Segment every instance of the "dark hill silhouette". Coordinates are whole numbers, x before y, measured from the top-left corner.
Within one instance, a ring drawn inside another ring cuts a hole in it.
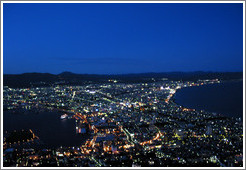
[[[125,83],[151,82],[153,82],[152,77],[157,81],[161,80],[162,78],[166,78],[169,80],[179,81],[177,80],[186,81],[196,81],[200,79],[213,79],[217,78],[221,80],[243,79],[243,72],[206,72],[198,71],[196,72],[175,72],[153,73],[145,73],[123,74],[106,75],[94,74],[78,74],[70,72],[63,72],[57,75],[48,73],[35,73],[13,74],[4,74],[3,78],[3,82],[4,86],[7,86],[15,88],[28,87],[46,86],[50,86],[55,84],[66,85],[81,85],[91,83],[103,83],[108,82],[108,79],[116,79],[120,82]]]

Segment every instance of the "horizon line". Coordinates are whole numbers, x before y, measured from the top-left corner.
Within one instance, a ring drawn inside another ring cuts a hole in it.
[[[241,71],[203,71],[199,70],[201,71],[171,71],[155,72],[147,72],[131,73],[133,72],[127,73],[77,73],[69,71],[63,71],[59,73],[40,72],[32,72],[16,73],[3,73],[3,75],[14,75],[31,74],[35,73],[40,74],[47,74],[58,75],[64,73],[74,74],[78,74],[95,75],[119,75],[136,74],[148,74],[152,73],[152,74],[169,73],[194,73],[198,72],[209,73],[240,73],[242,72],[243,74],[243,70]]]

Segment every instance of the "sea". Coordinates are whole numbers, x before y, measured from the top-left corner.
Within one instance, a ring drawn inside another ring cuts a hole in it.
[[[44,145],[50,148],[64,147],[68,147],[79,146],[84,143],[90,136],[86,134],[76,134],[76,124],[75,119],[59,119],[62,113],[52,112],[43,112],[35,113],[31,112],[21,113],[15,113],[8,111],[4,111],[3,122],[3,127],[4,133],[13,131],[14,130],[20,130],[24,129],[26,130],[31,129]]]
[[[76,126],[75,119],[59,119],[62,113],[52,112],[48,112],[32,113],[34,112],[15,113],[8,111],[4,111],[3,118],[3,132],[9,131],[25,129],[32,129],[32,130],[46,146],[53,148],[64,146],[68,147],[71,146],[79,146],[85,142],[90,136],[86,134],[76,134]],[[243,81],[234,81],[232,82],[226,82],[218,84],[212,84],[201,86],[183,88],[177,91],[174,97],[176,103],[183,106],[196,109],[219,113],[231,117],[238,117],[242,118],[243,114]]]
[[[203,111],[218,113],[224,116],[238,118],[243,118],[243,81],[239,80],[237,81],[229,81],[220,83],[204,85],[202,86],[198,86],[186,87],[178,90],[174,96],[175,103],[176,103],[187,108],[191,108],[199,110],[205,110]]]

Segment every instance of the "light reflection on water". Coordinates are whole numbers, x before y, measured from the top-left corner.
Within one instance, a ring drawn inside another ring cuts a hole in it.
[[[60,119],[60,113],[53,112],[31,113],[12,113],[8,111],[4,111],[3,121],[4,131],[18,130],[25,129],[32,129],[33,131],[40,139],[42,141],[46,144],[51,147],[70,146],[78,146],[84,143],[85,141],[89,136],[90,135],[82,134],[77,134],[76,131],[76,127],[75,120],[73,119]]]

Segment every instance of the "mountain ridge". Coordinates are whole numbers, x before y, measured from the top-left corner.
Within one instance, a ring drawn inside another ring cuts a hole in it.
[[[196,81],[200,79],[213,79],[217,78],[221,80],[243,79],[243,72],[206,72],[202,71],[188,72],[161,72],[157,73],[153,72],[143,73],[114,74],[109,75],[107,74],[79,74],[66,71],[58,74],[44,73],[37,73],[37,72],[18,74],[3,74],[3,82],[4,86],[7,86],[15,88],[22,87],[30,87],[47,86],[51,86],[55,84],[66,85],[81,85],[95,83],[109,83],[108,79],[116,79],[119,81],[117,82],[128,83],[151,82],[160,81],[164,78],[175,81]]]
[[[76,73],[69,71],[64,71],[62,72],[57,74],[51,73],[45,72],[47,73],[35,72],[30,72],[15,74],[2,74],[5,75],[20,75],[37,74],[41,74],[45,75],[43,74],[58,75],[105,75],[109,76],[114,75],[133,75],[150,74],[168,74],[172,73],[170,74],[177,73],[243,73],[243,71],[176,71],[160,72],[149,72],[133,73],[126,73],[110,74],[98,74],[82,73]]]

